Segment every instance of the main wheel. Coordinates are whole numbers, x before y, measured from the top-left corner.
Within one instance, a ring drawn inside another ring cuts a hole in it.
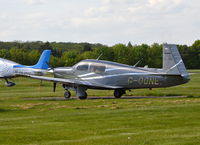
[[[115,98],[121,98],[122,95],[126,93],[125,92],[124,90],[115,90],[114,93]]]
[[[84,96],[79,96],[79,100],[80,99],[82,100],[87,99],[87,93],[85,91]]]
[[[67,90],[64,94],[64,98],[67,99],[68,99],[72,96],[71,95],[70,91]]]

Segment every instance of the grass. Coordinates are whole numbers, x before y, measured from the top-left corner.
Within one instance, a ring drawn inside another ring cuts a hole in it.
[[[93,99],[83,100],[71,99],[66,101],[62,100],[58,101],[41,99],[47,97],[63,97],[63,88],[58,86],[56,94],[52,92],[52,84],[47,82],[40,83],[40,81],[26,78],[15,78],[17,85],[11,88],[6,87],[0,81],[0,144],[7,145],[21,145],[25,144],[34,145],[64,145],[62,144],[72,145],[131,145],[135,144],[148,145],[162,144],[167,145],[195,145],[200,143],[200,88],[199,84],[200,80],[200,70],[194,70],[198,73],[191,76],[191,81],[187,84],[170,88],[154,89],[151,91],[147,89],[135,90],[127,93],[127,96],[147,96],[143,98],[130,97],[129,99],[101,99],[102,96],[112,96],[113,91],[104,91],[88,90],[88,96],[100,96],[99,99]],[[148,96],[185,96],[187,97],[153,98]]]

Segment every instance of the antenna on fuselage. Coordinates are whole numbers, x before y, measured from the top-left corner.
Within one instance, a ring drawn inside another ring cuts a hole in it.
[[[96,60],[99,60],[103,54],[104,53],[101,53]]]
[[[137,61],[135,65],[132,66],[135,67],[142,61],[142,59],[138,61],[138,63]]]

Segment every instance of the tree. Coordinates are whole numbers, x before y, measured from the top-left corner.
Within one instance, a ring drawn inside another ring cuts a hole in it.
[[[49,50],[53,50],[53,49],[49,42],[47,40],[47,42],[43,44],[39,47],[39,51],[42,52],[47,49]]]
[[[129,42],[127,46],[128,48],[132,48],[133,47],[130,41]]]
[[[10,59],[10,54],[8,50],[6,49],[0,49],[0,58]]]
[[[77,56],[80,56],[79,52],[74,50],[72,51],[68,51],[64,52],[61,58],[61,61],[65,63],[63,64],[66,66],[71,66],[75,64],[76,62],[77,64]]]
[[[114,61],[121,63],[128,64],[128,58],[129,52],[128,51],[129,49],[123,44],[116,44],[118,45],[114,45],[112,48],[114,53]]]
[[[196,40],[198,41],[195,41],[193,45],[190,47],[189,48],[189,59],[188,63],[189,67],[187,68],[192,68],[192,69],[196,68],[200,68],[200,40]]]
[[[37,50],[31,50],[28,54],[28,59],[29,57],[28,61],[29,59],[29,65],[31,65],[36,64],[38,60],[40,57],[40,52]]]
[[[135,54],[135,60],[140,61],[141,61],[139,65],[142,66],[149,65],[148,62],[148,52],[149,46],[145,44],[141,44],[143,45],[135,46],[134,47],[135,52],[134,50]]]
[[[162,46],[156,43],[154,43],[154,44],[150,46],[147,50],[148,58],[147,63],[149,66],[150,67],[157,68],[161,68],[162,66]]]
[[[91,51],[92,49],[90,44],[89,43],[85,43],[83,48],[83,52],[87,51]]]
[[[10,59],[18,63],[23,64],[27,64],[28,60],[27,62],[28,57],[26,52],[23,51],[23,49],[13,48],[10,50]]]
[[[106,60],[113,61],[114,59],[114,52],[112,48],[111,47],[103,46],[99,48],[95,48],[94,51],[94,58],[97,58],[101,55],[100,59],[102,60]]]

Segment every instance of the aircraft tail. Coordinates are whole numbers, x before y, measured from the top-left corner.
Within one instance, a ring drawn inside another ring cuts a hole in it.
[[[48,64],[50,60],[51,50],[44,50],[41,56],[40,57],[40,58],[36,65],[31,66],[31,68],[38,69],[48,69],[49,65],[48,67]]]
[[[175,74],[175,75],[179,74],[183,77],[187,77],[188,79],[189,75],[186,69],[183,61],[178,50],[176,45],[172,44],[164,44],[163,47],[163,68],[167,74]]]
[[[40,57],[39,61],[37,62],[38,63],[32,66],[17,65],[14,66],[14,68],[26,68],[41,69],[48,69],[49,65],[48,67],[48,64],[50,60],[51,50],[44,50],[41,56]]]

